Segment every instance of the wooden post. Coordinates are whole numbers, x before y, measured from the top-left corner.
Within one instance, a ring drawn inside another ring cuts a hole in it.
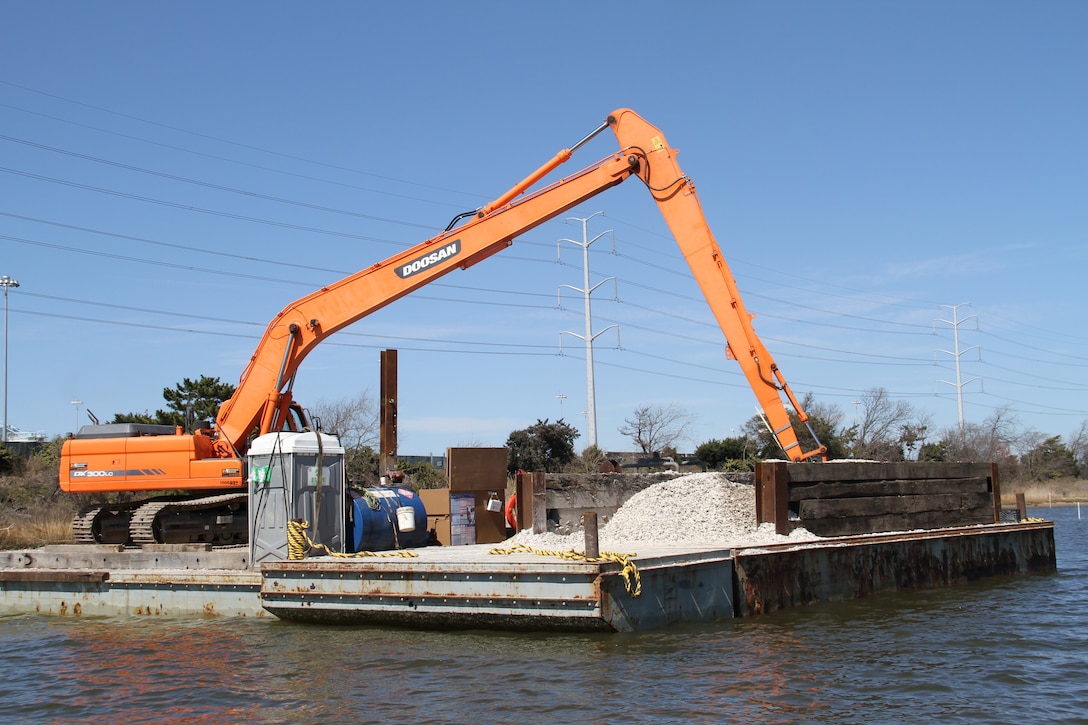
[[[390,471],[395,471],[398,465],[397,414],[398,383],[397,378],[397,349],[387,349],[380,352],[380,397],[379,412],[380,416],[379,475],[383,477]]]
[[[532,533],[539,534],[547,532],[546,485],[546,474],[542,472],[533,472],[531,476],[532,495],[530,499],[531,503],[531,511]]]
[[[598,521],[597,513],[594,511],[588,511],[583,514],[583,522],[585,541],[585,556],[588,558],[597,558],[599,554]]]
[[[1027,521],[1026,501],[1025,493],[1017,493],[1015,496],[1016,502],[1016,506],[1018,513],[1018,521]]]
[[[756,524],[774,522],[776,533],[787,536],[790,532],[788,517],[788,476],[787,463],[783,462],[758,463],[756,474]]]
[[[515,474],[515,485],[516,507],[515,511],[516,523],[516,529],[520,531],[532,527],[532,494],[531,475],[520,471]]]
[[[991,489],[993,498],[994,518],[994,523],[1000,523],[1001,504],[1001,500],[998,465],[995,463],[991,463],[991,472],[990,476],[991,484]]]

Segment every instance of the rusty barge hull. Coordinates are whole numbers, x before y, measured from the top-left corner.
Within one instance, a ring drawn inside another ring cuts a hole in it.
[[[977,526],[936,530],[831,538],[802,544],[747,548],[733,551],[736,581],[736,616],[743,617],[763,614],[791,607],[861,598],[884,592],[950,587],[988,577],[1057,571],[1053,522],[1039,522]]]
[[[140,549],[126,549],[120,546],[78,545],[59,545],[33,550],[0,552],[0,614],[33,613],[64,616],[269,616],[260,605],[260,572],[249,568],[248,548],[213,549],[209,547],[151,546]]]
[[[437,628],[572,631],[646,631],[673,624],[756,616],[784,608],[844,600],[909,589],[945,587],[994,576],[1056,571],[1053,523],[1031,522],[873,535],[844,536],[781,545],[727,549],[666,547],[644,547],[636,552],[642,594],[632,596],[618,564],[563,560],[530,554],[491,555],[489,546],[431,547],[416,550],[418,558],[319,558],[269,563],[251,569],[245,551],[124,550],[101,547],[49,547],[35,551],[0,552],[0,614],[37,613],[57,615],[268,616],[299,622],[370,624],[426,629]]]
[[[530,554],[492,555],[488,546],[424,548],[416,559],[324,559],[272,563],[263,567],[261,595],[265,609],[283,619],[302,622],[376,624],[423,628],[436,628],[571,631],[643,631],[681,622],[709,622],[734,616],[732,558],[727,550],[666,550],[659,546],[641,551],[636,561],[641,594],[633,596],[618,564],[563,560]]]

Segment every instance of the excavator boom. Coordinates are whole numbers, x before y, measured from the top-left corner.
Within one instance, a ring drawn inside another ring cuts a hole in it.
[[[471,214],[468,221],[291,303],[270,322],[230,399],[221,406],[214,430],[201,430],[192,434],[148,435],[137,432],[88,434],[66,442],[62,452],[60,482],[64,491],[93,492],[176,489],[189,490],[244,488],[244,454],[251,435],[302,428],[291,392],[296,372],[307,355],[328,336],[448,273],[474,265],[509,246],[515,238],[612,187],[637,176],[653,196],[727,340],[727,354],[738,361],[782,450],[794,462],[827,455],[823,445],[804,451],[782,399],[784,395],[803,424],[808,419],[771,356],[755,332],[732,275],[707,224],[693,183],[681,170],[662,132],[628,109],[618,109],[601,126],[569,149],[563,150],[492,203]],[[533,191],[534,186],[571,157],[574,151],[607,128],[613,130],[621,150],[587,167]]]
[[[530,187],[572,156],[572,149],[564,149],[501,197],[479,211],[472,220],[301,299],[284,309],[269,325],[233,397],[221,407],[217,422],[220,441],[240,451],[245,438],[257,428],[261,434],[282,428],[281,416],[293,377],[305,356],[328,336],[455,269],[464,269],[506,248],[518,236],[635,175],[640,178],[652,194],[683,253],[726,338],[730,355],[738,361],[784,452],[794,461],[824,455],[823,447],[803,452],[781,398],[784,392],[803,423],[807,418],[753,327],[731,273],[708,226],[692,181],[682,173],[662,132],[628,109],[619,109],[609,116],[607,122],[572,148],[576,149],[605,128],[613,129],[622,150],[599,162],[529,194]]]

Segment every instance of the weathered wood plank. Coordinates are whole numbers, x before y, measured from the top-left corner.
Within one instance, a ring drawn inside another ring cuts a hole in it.
[[[892,514],[881,516],[869,516],[804,520],[791,522],[795,528],[804,528],[819,536],[841,536],[927,529],[936,529],[993,523],[992,511],[988,509],[952,515],[948,512],[925,512],[913,514]]]
[[[978,493],[990,493],[989,479],[977,477],[957,479],[925,479],[877,481],[793,483],[789,487],[789,501],[794,502],[812,499],[829,499],[855,497],[891,496],[933,494]]]
[[[836,517],[878,516],[893,514],[912,514],[926,512],[940,512],[952,515],[962,512],[980,510],[989,515],[991,523],[993,519],[992,497],[987,493],[946,494],[899,496],[885,496],[861,498],[831,499],[816,499],[801,501],[799,505],[799,516],[806,526],[809,520]]]
[[[840,461],[829,463],[803,464],[788,464],[789,479],[793,483],[872,480],[988,477],[991,473],[991,463],[952,463],[918,462],[870,463]]]

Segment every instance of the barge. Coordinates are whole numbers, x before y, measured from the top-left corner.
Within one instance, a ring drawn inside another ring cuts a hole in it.
[[[642,591],[636,597],[629,591],[620,563],[573,561],[527,553],[495,555],[491,545],[420,548],[416,557],[350,559],[321,557],[248,566],[245,551],[142,551],[68,546],[0,553],[0,614],[36,613],[67,616],[271,616],[299,622],[373,624],[428,628],[588,631],[645,631],[673,624],[752,616],[790,607],[837,601],[908,589],[951,586],[991,576],[1055,571],[1056,557],[1052,522],[1022,522],[890,534],[845,536],[793,543],[726,549],[651,547],[633,553]]]
[[[261,534],[250,547],[214,548],[208,545],[54,546],[28,551],[0,552],[0,614],[37,613],[64,616],[182,616],[274,617],[296,622],[369,624],[427,629],[434,628],[628,632],[650,630],[674,624],[756,616],[782,609],[912,589],[948,587],[992,576],[1053,572],[1057,569],[1053,522],[1028,520],[1021,501],[1017,510],[1001,510],[996,469],[988,465],[905,466],[897,464],[795,466],[770,462],[757,469],[754,484],[757,519],[784,534],[804,526],[821,532],[818,538],[730,548],[648,544],[618,556],[557,556],[557,552],[503,549],[501,543],[425,546],[358,558],[339,552],[304,558],[290,557],[288,541],[275,538],[279,520],[253,518],[253,528]],[[519,478],[520,518],[534,528],[547,522],[549,498],[543,473]],[[289,500],[316,511],[304,485]],[[874,524],[912,527],[901,531],[870,531]],[[324,528],[333,539],[347,532],[327,523]],[[474,498],[486,502],[491,497],[485,489]]]

